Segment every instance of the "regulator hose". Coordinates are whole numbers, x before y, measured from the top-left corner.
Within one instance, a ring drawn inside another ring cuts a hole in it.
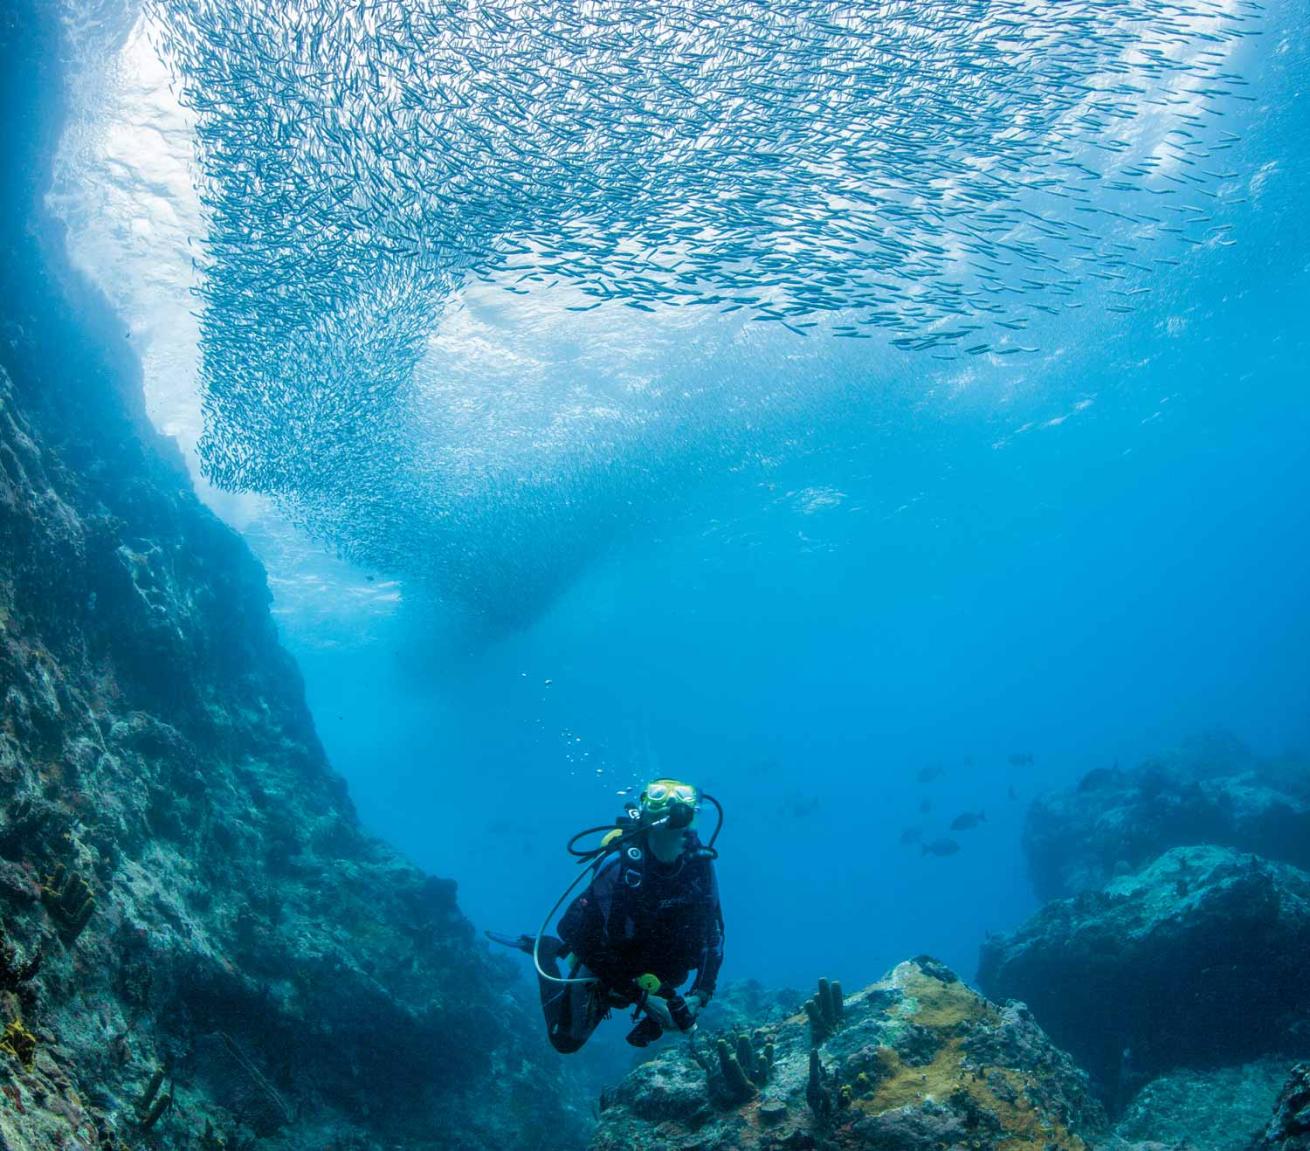
[[[552,975],[543,970],[539,954],[541,942],[552,920],[579,883],[594,873],[599,863],[599,858],[593,867],[581,870],[564,891],[547,914],[535,936],[532,954],[534,966],[539,977],[547,982],[564,985],[583,984],[592,984],[600,981],[595,977],[568,978]]]

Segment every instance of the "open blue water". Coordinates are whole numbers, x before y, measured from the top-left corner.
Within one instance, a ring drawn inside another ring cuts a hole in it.
[[[932,951],[969,974],[986,931],[1012,928],[1033,905],[1017,843],[1026,800],[1097,765],[1128,764],[1220,727],[1268,754],[1310,743],[1310,234],[1304,214],[1310,147],[1304,5],[1239,2],[756,4],[590,4],[237,3],[167,0],[76,15],[85,86],[56,195],[74,254],[115,299],[142,351],[152,414],[188,451],[203,492],[263,556],[322,737],[368,823],[425,866],[459,881],[462,907],[482,926],[530,931],[571,874],[563,841],[618,811],[619,793],[656,772],[690,777],[720,797],[727,811],[720,869],[728,931],[726,975],[800,984],[825,971],[857,985],[906,955]],[[931,840],[969,809],[987,816],[946,859],[900,841],[908,828]]]

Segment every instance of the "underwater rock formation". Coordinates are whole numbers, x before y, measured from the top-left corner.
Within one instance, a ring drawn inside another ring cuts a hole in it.
[[[845,999],[844,1009],[819,1046],[813,1046],[810,1018],[804,1010],[760,1029],[747,1042],[756,1052],[769,1049],[770,1071],[750,1083],[725,1084],[717,1053],[723,1038],[695,1036],[639,1066],[606,1097],[592,1151],[823,1149],[909,1151],[950,1146],[1004,1145],[1012,1151],[1079,1151],[1103,1127],[1103,1112],[1089,1093],[1086,1076],[1053,1047],[1023,1006],[990,1004],[935,960],[923,958],[898,965],[885,979]]]
[[[992,998],[1024,1000],[1051,1037],[1089,1070],[1109,1100],[1125,1098],[1130,1077],[1139,1083],[1173,1067],[1238,1064],[1266,1054],[1296,1055],[1310,1049],[1310,873],[1221,846],[1176,847],[1137,873],[1119,878],[1101,890],[1049,903],[1013,934],[990,938],[982,948],[978,983]]]
[[[1310,1151],[1310,1063],[1301,1063],[1293,1069],[1276,1102],[1273,1117],[1259,1137],[1252,1142],[1250,1151]]]
[[[1172,847],[1204,843],[1232,847],[1310,870],[1310,766],[1304,762],[1261,759],[1231,737],[1215,734],[1193,740],[1171,755],[1150,759],[1131,770],[1099,769],[1086,774],[1076,787],[1038,797],[1028,811],[1023,841],[1033,887],[1041,900],[1061,898],[1100,888],[1118,875],[1134,871]]]
[[[426,877],[362,830],[314,735],[296,668],[277,643],[262,571],[238,539],[201,507],[167,466],[139,469],[130,458],[105,459],[94,482],[69,469],[22,412],[17,391],[0,370],[0,970],[0,1143],[19,1151],[94,1144],[101,1129],[130,1145],[148,1130],[156,1147],[189,1146],[209,1126],[224,1138],[260,1137],[260,1148],[320,1148],[352,1138],[351,1147],[577,1146],[585,1136],[560,1103],[556,1074],[538,1061],[537,1025],[511,998],[512,976],[488,958],[456,906],[453,882]]]
[[[1193,1151],[1246,1151],[1254,1134],[1264,1128],[1288,1075],[1290,1063],[1284,1059],[1263,1059],[1248,1064],[1204,1070],[1178,1069],[1149,1082],[1134,1094],[1101,1151],[1142,1145],[1185,1145]]]

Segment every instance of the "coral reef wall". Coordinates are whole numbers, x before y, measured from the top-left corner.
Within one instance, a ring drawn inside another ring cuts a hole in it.
[[[295,666],[277,643],[263,571],[238,539],[196,501],[181,465],[141,418],[133,357],[107,305],[67,270],[40,203],[60,106],[59,27],[40,5],[7,8],[0,29],[0,74],[9,131],[0,228],[0,882],[0,1145],[20,1151],[65,1147],[258,1148],[566,1148],[586,1142],[584,1124],[568,1109],[533,1020],[518,1004],[512,972],[486,954],[457,908],[454,883],[425,876],[363,832],[316,739]]]

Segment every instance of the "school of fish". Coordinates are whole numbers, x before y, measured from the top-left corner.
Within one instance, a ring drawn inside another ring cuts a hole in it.
[[[1257,0],[613,0],[146,0],[183,102],[194,118],[208,235],[197,238],[206,432],[201,449],[207,475],[222,487],[271,493],[309,522],[366,500],[376,535],[403,539],[405,511],[361,462],[406,458],[405,395],[445,299],[475,278],[519,294],[567,284],[589,309],[610,302],[641,310],[698,305],[823,339],[879,338],[905,350],[944,357],[1024,354],[1024,330],[1042,315],[1084,305],[1091,281],[1100,307],[1129,311],[1183,244],[1231,243],[1215,205],[1237,194],[1225,154],[1237,140],[1225,110],[1249,95],[1232,59],[1245,38],[1262,31]]]

